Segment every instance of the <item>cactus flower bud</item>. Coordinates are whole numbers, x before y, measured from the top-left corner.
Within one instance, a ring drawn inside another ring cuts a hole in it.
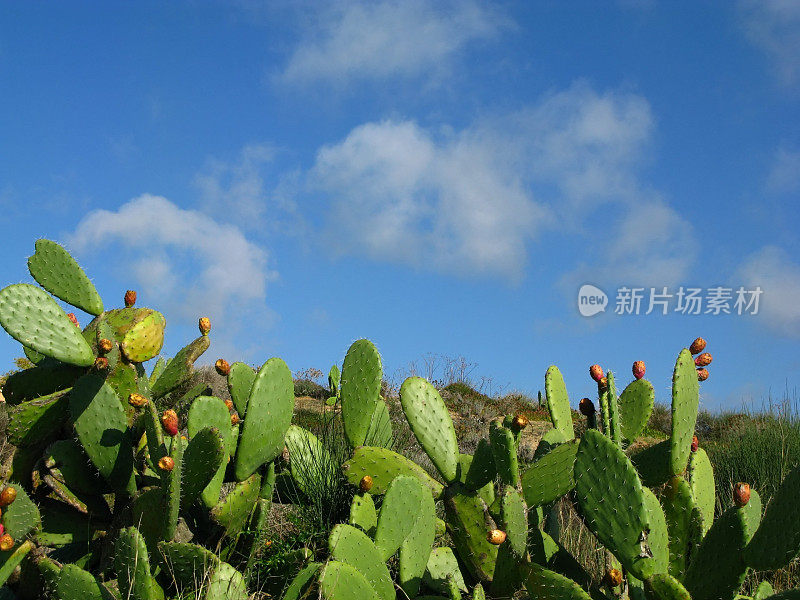
[[[611,587],[616,587],[622,584],[622,573],[618,569],[612,568],[605,573],[604,582]]]
[[[104,357],[97,357],[95,360],[94,364],[94,368],[98,370],[104,370],[108,369],[108,359]]]
[[[597,364],[595,364],[590,367],[589,372],[592,379],[599,383],[604,376],[603,370],[601,366]]]
[[[644,361],[638,360],[633,363],[632,368],[633,375],[635,379],[639,380],[643,378],[645,374],[645,370],[646,370]]]
[[[136,291],[132,290],[127,290],[124,296],[125,307],[132,307],[136,303],[137,295]]]
[[[489,531],[487,535],[487,539],[491,544],[495,545],[499,545],[503,543],[507,537],[505,532],[498,529],[494,529]]]
[[[692,452],[696,452],[698,450],[699,446],[699,441],[697,436],[695,434],[692,439],[691,446],[691,450]]]
[[[200,331],[202,335],[208,335],[211,329],[211,323],[209,317],[200,318],[198,323]]]
[[[741,482],[735,484],[733,491],[733,496],[735,505],[740,508],[744,507],[749,501],[751,493],[749,484]]]
[[[226,406],[229,410],[233,410],[234,406],[233,401],[230,399],[225,399],[224,402]]]
[[[373,481],[372,476],[366,475],[359,481],[359,490],[364,493],[368,493],[373,486]]]
[[[177,435],[178,431],[178,417],[175,411],[171,409],[164,412],[161,418],[162,425],[165,431],[171,436]]]
[[[590,416],[595,414],[596,410],[594,405],[592,401],[588,398],[582,398],[579,403],[579,409],[581,413],[585,416]]]
[[[77,327],[80,329],[80,326],[76,316],[74,313],[67,313],[67,316],[72,323]]]
[[[128,399],[128,403],[132,406],[139,408],[145,406],[148,402],[147,398],[140,394],[136,393],[130,393]]]
[[[239,413],[234,412],[231,416],[231,426],[235,426],[239,424],[241,419],[240,418],[238,414]]]
[[[698,336],[692,343],[689,349],[692,355],[695,355],[700,353],[705,349],[706,345],[706,341],[702,338]]]
[[[703,368],[699,368],[701,369],[697,369],[697,376],[699,381],[704,381],[709,378],[709,373],[707,369]]]
[[[608,382],[607,377],[603,376],[598,382],[598,386],[601,391],[603,391],[607,390],[608,386]]]
[[[529,421],[528,418],[520,414],[516,414],[511,422],[512,426],[515,430],[519,431],[523,429],[527,426]]]
[[[0,550],[5,551],[11,550],[14,546],[14,541],[12,537],[8,534],[3,534],[0,538]]]
[[[219,374],[223,376],[227,376],[230,371],[230,366],[228,362],[224,359],[220,358],[215,362],[215,366],[216,370]]]
[[[158,462],[158,467],[162,470],[170,472],[174,469],[175,463],[174,459],[169,456],[163,456]]]
[[[106,353],[110,352],[114,344],[110,340],[106,338],[102,338],[98,343],[98,348],[101,352]]]
[[[695,364],[699,367],[703,367],[707,366],[711,363],[713,359],[711,353],[703,353],[695,358]]]
[[[12,504],[15,500],[17,496],[17,491],[14,487],[10,486],[6,486],[0,493],[0,507],[6,507]]]

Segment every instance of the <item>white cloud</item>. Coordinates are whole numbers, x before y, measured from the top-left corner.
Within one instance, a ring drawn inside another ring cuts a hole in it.
[[[505,24],[505,19],[495,11],[474,0],[439,2],[432,0],[384,0],[380,1],[348,0],[334,3],[322,11],[316,4],[314,21],[306,24],[307,30],[292,54],[281,77],[285,82],[304,83],[322,80],[341,85],[349,79],[403,77],[411,77],[446,68],[450,60],[470,42],[494,36]]]
[[[147,304],[157,307],[168,316],[176,313],[187,322],[204,315],[209,316],[218,324],[234,324],[233,312],[238,309],[248,309],[263,313],[269,312],[265,305],[267,284],[278,275],[268,267],[268,255],[262,248],[249,241],[237,227],[220,223],[199,211],[183,209],[165,198],[146,194],[129,201],[115,211],[93,210],[82,219],[69,239],[70,246],[79,252],[99,249],[110,244],[128,252],[120,252],[122,263],[116,265],[134,280]]]
[[[329,229],[330,245],[341,253],[364,253],[372,258],[438,271],[519,278],[524,271],[530,242],[549,230],[583,237],[594,258],[591,270],[606,264],[608,272],[622,268],[662,280],[666,286],[685,273],[693,256],[684,245],[692,227],[651,191],[643,191],[635,173],[652,137],[653,122],[648,103],[640,96],[619,92],[598,93],[585,84],[577,84],[564,91],[548,95],[534,105],[513,114],[481,120],[459,131],[436,132],[411,121],[391,120],[364,124],[352,130],[344,140],[321,149],[310,175],[311,183],[330,197]],[[607,235],[597,237],[595,228],[584,229],[597,215],[599,208],[622,207],[626,216],[603,228]],[[556,248],[541,247],[541,253],[557,252]]]
[[[776,152],[773,164],[767,180],[767,189],[771,192],[778,194],[786,194],[800,191],[800,152],[794,152],[784,148],[779,148]]]
[[[739,4],[743,17],[745,33],[751,42],[766,52],[773,61],[778,76],[782,83],[789,85],[800,83],[800,3],[795,0],[740,0]]]
[[[800,337],[800,266],[781,248],[774,246],[766,246],[759,251],[749,256],[743,263],[739,272],[743,284],[748,290],[760,285],[763,292],[760,298],[759,313],[775,332]]]

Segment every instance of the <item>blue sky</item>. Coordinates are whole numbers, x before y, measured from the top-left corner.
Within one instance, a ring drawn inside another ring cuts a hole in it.
[[[711,378],[701,385],[704,407],[731,408],[800,385],[800,201],[800,4],[789,0],[722,2],[497,2],[421,0],[346,2],[234,2],[28,3],[0,3],[0,223],[3,238],[0,283],[28,281],[25,262],[39,236],[57,240],[73,251],[110,306],[120,305],[125,288],[138,289],[140,304],[161,309],[168,321],[165,350],[169,355],[195,336],[197,316],[210,315],[215,326],[208,361],[219,356],[258,364],[277,354],[295,371],[310,367],[327,370],[356,338],[369,336],[383,353],[386,375],[400,377],[413,361],[424,375],[424,355],[463,356],[498,389],[537,392],[548,364],[560,365],[574,403],[593,390],[587,367],[595,361],[629,379],[631,362],[644,359],[660,400],[667,400],[674,356],[700,334],[709,340]],[[616,291],[623,286],[651,289],[762,287],[758,314],[682,314],[669,305],[668,314],[615,314]],[[591,282],[610,296],[607,310],[588,318],[578,313],[578,288]],[[20,348],[8,336],[0,342],[0,363],[9,367]]]

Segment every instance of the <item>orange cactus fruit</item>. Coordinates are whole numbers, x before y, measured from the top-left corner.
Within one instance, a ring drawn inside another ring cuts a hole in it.
[[[698,337],[691,344],[689,349],[692,355],[695,355],[700,353],[705,349],[706,345],[706,341],[702,338]]]
[[[739,482],[735,484],[733,491],[733,496],[735,505],[740,508],[744,507],[749,501],[751,494],[750,487],[748,483]]]
[[[228,362],[224,359],[220,358],[215,363],[215,368],[218,373],[223,376],[227,376],[230,371],[230,366]]]
[[[132,406],[139,408],[145,406],[148,402],[147,398],[140,394],[136,393],[130,393],[128,399],[128,403]]]
[[[708,370],[704,368],[699,368],[701,369],[697,369],[697,376],[699,381],[703,381],[707,380],[709,376],[709,372]]]
[[[67,316],[72,323],[77,327],[80,329],[80,325],[75,314],[73,313],[67,313]]]
[[[12,504],[16,500],[17,496],[17,491],[14,487],[10,486],[6,486],[0,493],[0,507],[6,507]]]
[[[590,367],[589,371],[591,378],[600,384],[601,379],[604,378],[604,373],[602,368],[599,364],[595,364]]]
[[[98,370],[104,370],[108,369],[109,364],[107,358],[103,357],[96,357],[94,364],[94,368]]]
[[[707,366],[712,363],[713,358],[711,354],[704,352],[695,358],[695,362],[696,366],[701,367]]]
[[[200,318],[198,323],[199,329],[202,335],[208,335],[211,329],[211,323],[209,317]]]
[[[616,587],[622,584],[622,574],[620,570],[613,568],[607,571],[604,578],[604,582],[611,587]]]
[[[487,535],[487,539],[491,544],[495,545],[499,545],[503,543],[506,539],[506,533],[499,529],[491,529]]]
[[[178,417],[175,411],[171,409],[164,412],[161,418],[162,425],[167,433],[171,436],[177,435],[178,431]]]
[[[0,550],[7,551],[11,550],[14,546],[14,541],[10,534],[3,534],[0,538]]]
[[[520,414],[514,416],[512,423],[512,427],[517,430],[521,430],[527,426],[529,422],[528,418]]]
[[[98,343],[98,348],[101,352],[106,353],[110,352],[114,344],[110,340],[106,338],[102,338]]]
[[[131,307],[135,305],[137,297],[136,291],[132,290],[127,290],[124,296],[124,301],[125,307]]]
[[[695,434],[692,439],[691,446],[691,450],[692,452],[696,452],[698,450],[699,446],[699,441],[697,436]]]
[[[639,380],[643,378],[645,374],[646,369],[644,361],[638,360],[633,363],[632,368],[632,372],[635,379]]]
[[[229,410],[233,410],[234,406],[233,401],[230,399],[225,399],[224,402],[226,406]]]
[[[239,413],[233,413],[231,416],[231,426],[235,426],[239,424],[241,420],[238,414]]]
[[[359,481],[359,490],[364,493],[368,493],[373,486],[373,481],[372,476],[366,475]]]
[[[158,460],[158,467],[162,470],[170,472],[174,469],[175,463],[174,459],[169,456],[165,456]]]

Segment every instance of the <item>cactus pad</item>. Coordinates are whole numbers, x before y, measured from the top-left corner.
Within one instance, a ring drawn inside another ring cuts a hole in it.
[[[126,332],[120,348],[127,359],[132,362],[145,362],[158,355],[163,345],[166,320],[160,312],[154,311],[150,311],[139,320]]]
[[[56,596],[61,600],[104,600],[100,585],[92,574],[73,564],[65,564],[60,573],[56,590]]]
[[[688,592],[680,582],[672,576],[666,573],[660,573],[653,576],[645,582],[645,592],[648,600],[692,600]]]
[[[339,476],[337,465],[331,455],[314,434],[300,427],[293,425],[288,428],[285,438],[285,444],[289,451],[291,473],[292,477],[299,488],[306,496],[311,497],[324,487],[336,481]]]
[[[365,445],[380,447],[390,448],[393,441],[393,433],[390,416],[386,405],[383,400],[379,400],[376,404],[365,439]]]
[[[352,447],[364,445],[376,405],[380,400],[382,372],[381,358],[376,348],[369,340],[361,339],[351,345],[345,357],[341,375],[341,388],[340,392],[343,422],[346,436]]]
[[[435,499],[442,495],[443,486],[429,475],[424,469],[404,456],[386,449],[362,446],[355,450],[352,458],[343,464],[342,468],[346,478],[353,485],[357,485],[366,474],[373,478],[373,485],[369,492],[374,495],[381,495],[386,493],[389,485],[394,478],[400,475],[409,475],[415,477],[429,489]]]
[[[707,532],[713,523],[716,500],[715,493],[715,485],[713,469],[710,459],[704,449],[700,448],[691,454],[689,462],[690,486],[695,503],[702,517],[703,523],[703,535]]]
[[[673,373],[672,390],[672,427],[670,441],[670,469],[672,475],[681,475],[686,468],[691,450],[691,443],[694,432],[699,403],[699,385],[694,360],[688,349],[683,349],[677,359]]]
[[[225,529],[227,535],[232,535],[242,530],[259,496],[261,477],[257,472],[249,478],[237,484],[233,490],[212,509],[211,515],[213,520]]]
[[[654,493],[647,487],[643,487],[642,489],[649,516],[650,528],[647,540],[648,545],[655,562],[655,573],[667,573],[669,568],[669,538],[667,524],[664,512],[658,499]]]
[[[388,560],[399,548],[402,543],[411,532],[415,522],[425,489],[415,477],[401,475],[393,479],[386,492],[379,516],[374,539],[375,545],[380,551],[382,555],[382,560]]]
[[[575,459],[578,449],[578,440],[573,440],[556,446],[533,463],[522,477],[522,485],[525,501],[529,507],[540,506],[548,503],[562,496],[575,487],[574,469]]]
[[[482,438],[478,443],[477,447],[473,456],[461,454],[459,458],[461,469],[461,481],[467,489],[474,490],[478,490],[493,481],[497,473],[491,446],[487,440]]]
[[[161,398],[189,379],[193,371],[194,362],[211,346],[209,336],[202,335],[180,350],[167,364],[163,371],[151,385],[151,391],[154,398]]]
[[[365,577],[356,569],[348,564],[336,561],[330,561],[322,568],[319,578],[321,596],[326,600],[380,600],[380,598]]]
[[[21,541],[30,533],[41,526],[41,519],[38,508],[19,484],[14,483],[10,483],[9,486],[14,488],[17,493],[16,500],[2,510],[2,523],[5,527],[5,531],[17,542]]]
[[[365,577],[381,600],[394,600],[395,596],[394,588],[390,574],[379,549],[365,533],[354,527],[342,524],[334,527],[329,538],[329,547],[331,558],[350,565],[355,568]]]
[[[9,409],[7,432],[8,441],[16,446],[23,446],[38,445],[49,438],[60,429],[69,416],[69,406],[68,389],[14,406]]]
[[[454,482],[458,476],[458,461],[459,451],[454,427],[448,410],[437,390],[427,381],[418,377],[408,377],[400,388],[400,399],[402,407],[410,426],[421,446],[447,482]]]
[[[371,495],[367,493],[359,493],[354,496],[351,505],[348,523],[353,526],[358,527],[368,535],[373,536],[377,525],[377,514],[374,502]]]
[[[760,526],[745,548],[745,560],[750,567],[760,570],[777,569],[787,564],[800,551],[800,501],[800,465],[789,472],[767,506]]]
[[[687,565],[687,551],[690,541],[692,522],[692,513],[695,506],[689,485],[682,477],[674,476],[666,485],[661,501],[669,535],[669,574],[682,581]]]
[[[284,593],[283,600],[300,600],[307,597],[307,593],[310,589],[316,579],[319,572],[322,566],[320,563],[312,562],[300,570]]]
[[[219,470],[224,467],[225,450],[221,435],[216,427],[206,427],[192,437],[186,447],[183,458],[181,497],[181,506],[187,507],[194,503]]]
[[[466,591],[467,588],[465,583],[456,558],[451,548],[447,547],[440,547],[432,550],[428,558],[426,571],[424,579],[426,586],[440,593],[448,593],[448,580],[455,582],[457,588],[462,591]]]
[[[564,576],[533,563],[530,567],[524,583],[530,597],[542,600],[591,600],[590,595],[580,588],[577,583]]]
[[[502,425],[502,419],[499,418],[492,421],[489,428],[489,436],[496,469],[501,481],[507,485],[515,486],[519,485],[520,478],[516,444],[515,438],[513,432]]]
[[[619,415],[622,434],[628,441],[633,442],[640,435],[647,423],[654,405],[655,393],[652,384],[644,379],[638,379],[630,383],[623,391],[619,398]]]
[[[642,484],[649,487],[656,487],[665,483],[671,478],[670,459],[670,440],[667,439],[644,449],[631,456],[631,460],[636,469],[639,474]]]
[[[244,418],[246,415],[247,402],[257,373],[247,364],[240,362],[235,362],[231,364],[227,379],[228,388],[235,407],[240,417]]]
[[[553,426],[563,434],[566,440],[570,440],[574,438],[574,431],[571,411],[566,387],[562,376],[559,369],[555,366],[551,366],[546,370],[545,381],[545,385],[547,404],[550,413]]]
[[[207,589],[205,593],[204,600],[247,600],[248,596],[246,583],[242,575],[232,566],[224,562],[220,562],[217,567],[210,575]]]
[[[230,412],[221,399],[213,396],[199,396],[193,401],[189,410],[187,426],[190,439],[197,435],[200,431],[209,426],[216,428],[222,437],[224,453],[221,464],[214,476],[203,490],[201,494],[203,503],[210,508],[218,502],[227,466],[228,458],[235,451],[236,443],[230,421]]]
[[[433,498],[428,492],[420,495],[420,501],[416,514],[411,532],[406,537],[400,547],[398,560],[399,582],[405,593],[412,597],[418,593],[420,584],[424,575],[436,534],[436,511]]]
[[[447,521],[456,550],[475,578],[484,581],[492,581],[497,556],[498,548],[487,540],[487,535],[489,531],[496,528],[495,524],[489,515],[485,505],[476,492],[459,491],[458,486],[452,486],[446,490],[445,505]]]
[[[163,592],[150,574],[150,570],[147,549],[143,538],[135,527],[129,527],[121,531],[116,542],[114,563],[117,574],[120,591],[123,598],[131,598],[137,600],[157,600],[164,597]]]

